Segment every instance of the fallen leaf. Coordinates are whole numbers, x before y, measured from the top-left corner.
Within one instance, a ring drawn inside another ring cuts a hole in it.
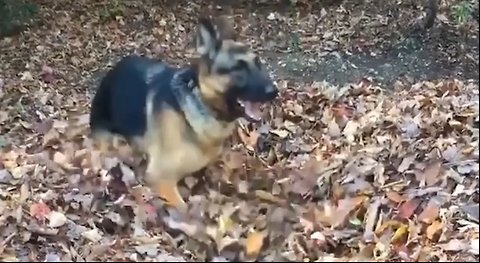
[[[3,123],[9,119],[9,115],[8,112],[4,111],[0,111],[0,124]]]
[[[162,252],[158,254],[155,259],[155,262],[187,262],[183,257],[171,255],[171,253],[163,252]],[[215,258],[211,261],[214,262],[215,262],[214,260]]]
[[[453,251],[457,252],[459,251],[463,251],[469,248],[470,248],[470,246],[467,242],[466,240],[452,239],[447,242],[448,243],[439,244],[438,247],[439,247],[446,251]]]
[[[259,133],[255,130],[254,130],[247,132],[248,131],[241,129],[240,126],[237,130],[239,136],[242,141],[247,148],[251,151],[253,151],[254,150],[259,138],[260,138],[260,133]]]
[[[351,121],[348,121],[345,127],[342,132],[343,134],[349,142],[354,142],[355,138],[355,136],[357,133],[360,127],[359,123],[353,120],[349,120]]]
[[[338,103],[333,107],[332,108],[332,112],[333,114],[336,118],[347,119],[352,117],[353,111],[351,107],[342,103]]]
[[[441,162],[437,161],[437,162],[432,163],[426,167],[425,171],[424,172],[424,179],[427,186],[432,186],[440,179],[439,176],[441,172]]]
[[[0,184],[6,184],[10,183],[13,178],[13,177],[10,173],[10,172],[5,169],[0,169]]]
[[[334,228],[339,226],[343,224],[351,212],[359,206],[368,199],[366,196],[358,196],[356,197],[343,199],[338,201],[338,205],[336,210],[334,214],[331,218],[331,224]]]
[[[323,246],[327,245],[327,240],[325,236],[325,235],[318,231],[316,231],[310,235],[310,238],[315,241],[316,246],[321,247],[325,247]]]
[[[101,234],[97,228],[93,228],[95,229],[88,230],[80,234],[85,238],[89,240],[89,241],[96,242],[100,241],[102,239],[102,235]]]
[[[434,200],[430,200],[427,206],[418,217],[418,220],[426,224],[430,224],[438,217],[439,211],[439,207],[437,203]]]
[[[419,199],[415,198],[410,200],[409,200],[402,204],[399,209],[399,215],[402,219],[403,218],[407,219],[411,217],[421,202]]]
[[[44,65],[43,64],[41,76],[42,80],[46,83],[51,83],[55,81],[55,78],[54,71],[51,67]]]
[[[365,242],[369,243],[374,241],[375,237],[374,228],[376,224],[378,213],[381,203],[381,199],[376,198],[371,204],[370,202],[370,204],[367,211],[367,215],[365,224],[365,228],[363,236]]]
[[[136,177],[134,171],[129,167],[122,163],[121,162],[120,167],[122,174],[122,181],[128,186],[134,185],[136,182]]]
[[[403,197],[398,193],[394,191],[388,191],[386,194],[387,198],[392,201],[396,203],[400,203],[406,200],[405,199],[404,197]]]
[[[475,255],[479,255],[479,239],[477,238],[472,240],[471,239],[469,252]]]
[[[341,130],[339,126],[335,120],[333,118],[328,124],[328,133],[332,138],[336,138],[340,136],[341,134]]]
[[[408,156],[403,158],[403,159],[397,170],[402,173],[406,171],[411,165],[415,161],[416,157],[416,155],[410,155]]]
[[[276,196],[275,196],[268,192],[263,190],[255,190],[255,195],[262,200],[280,204],[281,205],[285,205],[287,202],[284,200]]]
[[[57,153],[56,151],[53,157],[54,162],[55,162],[61,165],[66,165],[64,164],[68,163],[68,159],[66,155],[62,153],[57,151]]]
[[[61,258],[60,257],[57,253],[49,252],[45,255],[44,263],[45,262],[62,262]]]
[[[478,223],[479,221],[479,204],[467,204],[469,205],[465,205],[461,206],[461,208],[466,214],[469,219],[474,221]]]
[[[375,245],[374,251],[373,255],[374,255],[375,260],[380,261],[385,261],[385,260],[388,256],[390,254],[391,248],[390,242],[391,238],[390,239],[390,234],[386,233],[385,232],[378,240]]]
[[[434,220],[432,224],[427,227],[426,232],[427,238],[431,240],[434,240],[435,236],[440,233],[442,232],[444,226],[442,222],[438,220]]]
[[[408,225],[402,224],[395,232],[392,238],[391,239],[391,243],[395,243],[402,242],[403,244],[402,240],[405,242],[408,234],[408,229],[409,229]]]
[[[144,244],[142,245],[135,246],[135,250],[138,251],[136,252],[142,255],[146,255],[150,257],[156,257],[159,251],[159,244]]]
[[[20,188],[20,200],[19,200],[22,204],[26,202],[26,201],[30,196],[30,188],[28,183],[26,182],[22,184]]]
[[[55,211],[52,211],[48,214],[48,218],[49,222],[48,226],[52,228],[56,228],[62,226],[67,222],[67,218],[66,217],[63,213]]]
[[[33,204],[30,207],[30,215],[41,221],[45,220],[50,213],[50,209],[46,204],[41,201],[40,202]]]
[[[290,133],[289,131],[282,129],[278,129],[274,130],[270,130],[270,134],[271,133],[281,138],[282,139],[286,138]]]
[[[258,256],[263,245],[264,239],[266,236],[264,233],[255,231],[253,231],[248,234],[245,245],[246,254],[248,257],[255,258]]]

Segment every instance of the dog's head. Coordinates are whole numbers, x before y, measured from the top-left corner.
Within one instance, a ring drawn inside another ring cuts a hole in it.
[[[196,45],[197,51],[201,57],[198,65],[200,90],[203,97],[210,106],[223,115],[223,117],[232,121],[237,118],[243,117],[250,121],[257,121],[261,120],[260,106],[264,103],[273,100],[278,94],[278,90],[271,78],[268,75],[258,56],[243,43],[236,41],[233,28],[225,20],[215,24],[210,20],[205,18],[200,18],[198,28]]]

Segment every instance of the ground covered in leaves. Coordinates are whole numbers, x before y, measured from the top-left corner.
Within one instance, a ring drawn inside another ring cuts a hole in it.
[[[176,5],[135,1],[84,1],[40,1],[42,17],[37,25],[19,35],[0,40],[0,257],[2,261],[114,260],[119,261],[226,261],[234,259],[268,261],[446,261],[478,261],[479,239],[478,217],[479,137],[478,80],[467,80],[461,73],[472,69],[478,77],[478,48],[467,45],[471,36],[478,41],[478,26],[475,22],[457,26],[445,6],[440,6],[440,22],[421,41],[422,48],[431,47],[436,59],[453,66],[444,77],[424,80],[408,76],[397,78],[386,88],[367,74],[346,85],[317,81],[303,81],[295,71],[281,69],[285,66],[314,64],[328,53],[366,51],[380,54],[399,44],[421,13],[411,1],[381,5],[373,1],[336,3],[298,9],[255,11],[250,7],[203,6],[195,1],[179,1]],[[266,112],[265,122],[257,126],[241,123],[222,159],[201,173],[184,179],[182,190],[190,205],[187,215],[163,207],[142,182],[142,169],[133,162],[130,155],[103,156],[91,147],[87,124],[90,100],[95,86],[107,67],[122,56],[133,52],[163,58],[174,64],[183,63],[191,54],[195,16],[200,10],[212,13],[224,12],[234,15],[241,35],[263,54],[277,76],[282,95]],[[282,54],[297,54],[296,59]]]

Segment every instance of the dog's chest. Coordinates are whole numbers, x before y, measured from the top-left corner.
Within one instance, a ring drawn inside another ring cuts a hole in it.
[[[164,109],[156,115],[157,119],[153,119],[150,131],[147,137],[149,138],[146,146],[149,153],[151,162],[150,169],[154,169],[155,173],[158,173],[179,178],[199,170],[216,160],[221,154],[225,139],[234,131],[234,123],[223,123],[203,114],[189,113],[187,109],[182,114],[170,109]]]
[[[157,148],[158,154],[153,154],[151,160],[155,159],[154,162],[158,163],[158,170],[168,176],[176,176],[181,177],[192,173],[198,171],[217,159],[221,153],[221,145],[213,146],[208,148],[202,147],[198,144],[193,143],[186,141],[184,141],[176,145],[156,145],[161,147]],[[155,153],[155,150],[150,152]]]

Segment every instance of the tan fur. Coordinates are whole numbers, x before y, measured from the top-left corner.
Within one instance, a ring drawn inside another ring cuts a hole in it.
[[[225,88],[229,86],[230,80],[229,76],[224,76],[212,74],[208,74],[207,70],[207,66],[203,65],[199,65],[199,85],[202,96],[206,103],[215,109],[222,112],[227,112],[227,106],[223,96],[227,90]]]
[[[165,108],[156,115],[151,117],[157,118],[152,121],[152,125],[146,138],[147,151],[149,155],[149,163],[147,169],[147,180],[155,185],[160,194],[172,204],[176,206],[183,206],[184,202],[176,189],[173,191],[167,191],[165,185],[176,188],[177,183],[183,178],[203,168],[218,158],[221,152],[225,138],[230,135],[234,128],[227,124],[221,129],[212,128],[211,133],[205,132],[195,132],[190,129],[183,114],[172,109]]]
[[[201,145],[196,143],[194,134],[189,134],[191,133],[187,128],[187,124],[184,118],[177,112],[171,109],[166,109],[158,113],[157,120],[158,126],[151,130],[147,138],[148,142],[147,150],[150,154],[150,163],[147,169],[149,176],[157,174],[163,178],[181,179],[188,174],[196,171],[209,163],[211,159],[215,158],[219,152],[218,147],[216,152],[206,141],[204,147],[200,147]],[[205,153],[203,148],[207,150]]]

